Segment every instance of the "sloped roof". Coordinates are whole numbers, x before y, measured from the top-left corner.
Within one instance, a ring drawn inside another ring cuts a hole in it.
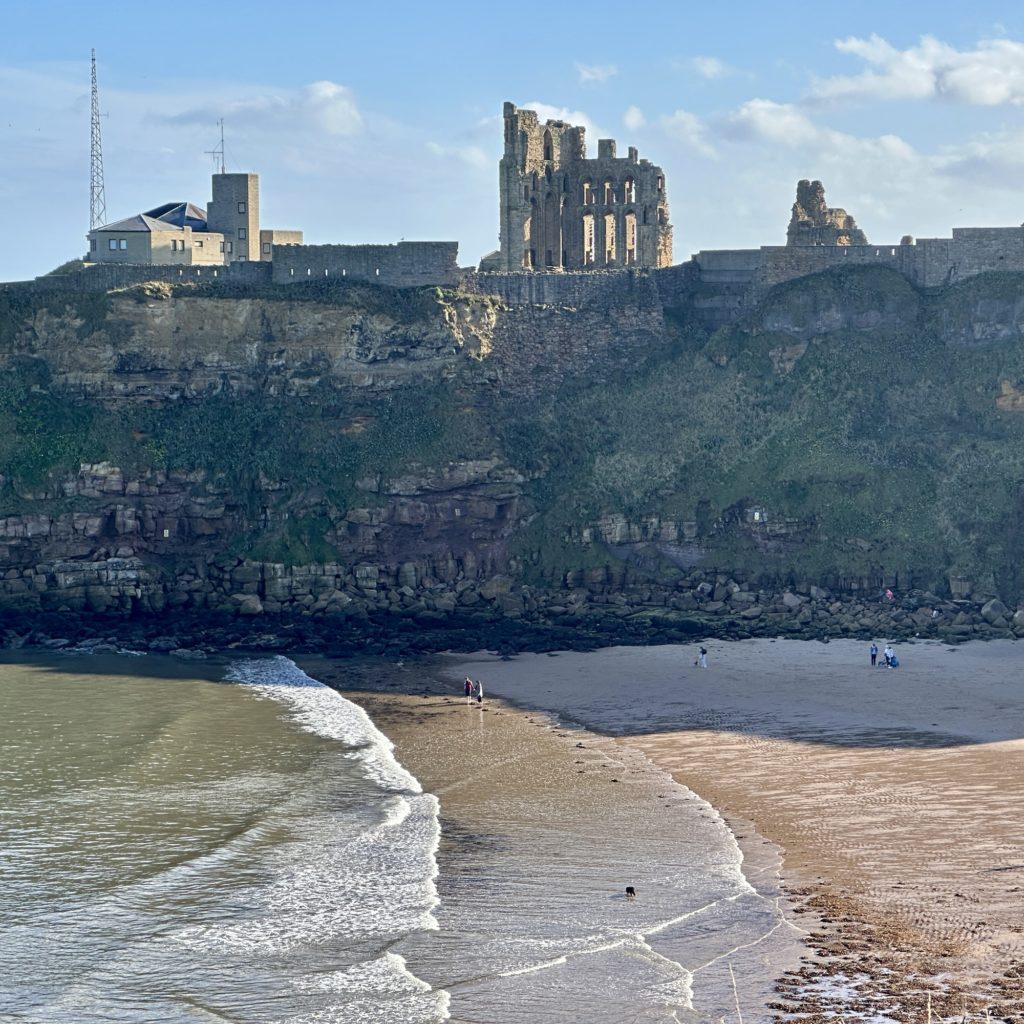
[[[205,210],[189,202],[178,202],[165,204],[154,209],[145,212],[145,216],[179,227],[189,227],[194,230],[207,231],[207,214]]]
[[[189,202],[175,202],[162,205],[144,213],[96,228],[95,231],[124,233],[133,232],[164,232],[187,227],[197,231],[207,231],[206,210]]]

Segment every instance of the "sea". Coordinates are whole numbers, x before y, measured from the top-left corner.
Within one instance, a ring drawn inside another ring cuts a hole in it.
[[[781,944],[794,942],[777,902],[749,884],[734,840],[705,802],[672,782],[675,800],[631,822],[626,804],[606,821],[581,811],[560,784],[548,799],[482,801],[471,836],[446,836],[445,799],[429,792],[397,761],[392,744],[360,707],[279,656],[194,664],[149,654],[67,651],[42,655],[8,652],[0,662],[0,1020],[33,1024],[263,1022],[290,1024],[416,1024],[420,1022],[680,1022],[733,1019],[743,997],[746,1022],[768,1019],[751,1000],[769,984]],[[645,898],[624,904],[620,883],[627,873]],[[462,859],[446,867],[441,838]]]

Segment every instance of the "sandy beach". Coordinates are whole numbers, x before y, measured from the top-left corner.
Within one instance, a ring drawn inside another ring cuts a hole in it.
[[[741,857],[721,817],[704,801],[677,784],[638,749],[576,727],[562,727],[552,715],[522,709],[489,695],[482,705],[467,702],[442,674],[443,665],[360,663],[302,659],[302,667],[314,677],[338,687],[369,712],[377,726],[395,743],[397,758],[440,800],[442,823],[438,886],[440,921],[470,932],[481,890],[471,879],[486,877],[489,900],[499,901],[510,882],[517,901],[529,905],[545,887],[536,911],[546,916],[572,915],[571,903],[606,902],[621,907],[623,936],[642,947],[606,965],[607,977],[617,977],[624,995],[666,948],[658,943],[668,935],[660,923],[654,927],[648,951],[636,910],[661,921],[690,912],[666,889],[663,905],[656,906],[655,878],[678,872],[699,876],[701,857],[725,857],[715,872],[740,864],[753,889],[746,908],[722,916],[723,927],[701,922],[686,939],[683,978],[665,974],[652,989],[666,992],[667,1004],[605,1006],[589,1020],[684,1021],[733,1020],[737,998],[748,1024],[765,1020],[779,970],[798,968],[806,937],[806,926],[780,891],[781,851],[747,829]],[[429,959],[405,952],[418,974],[452,992],[452,1021],[520,1022],[524,1020],[576,1021],[587,971],[601,966],[593,954],[535,978],[545,986],[537,992],[493,977],[435,978],[429,974]],[[624,882],[636,882],[641,898],[634,906],[622,901]],[[730,963],[738,974],[734,993]],[[693,1010],[678,1009],[692,998]]]
[[[953,647],[930,641],[902,645],[900,669],[871,668],[864,642],[708,641],[709,667],[704,671],[693,664],[699,647],[615,648],[587,654],[521,655],[506,661],[487,654],[451,657],[443,673],[454,685],[466,674],[486,679],[488,692],[610,736],[644,754],[723,813],[750,847],[766,839],[783,851],[782,882],[801,910],[815,920],[803,966],[785,971],[773,1009],[812,1020],[899,1021],[950,1018],[1024,1021],[1024,689],[1020,669],[1023,649],[1011,641]]]

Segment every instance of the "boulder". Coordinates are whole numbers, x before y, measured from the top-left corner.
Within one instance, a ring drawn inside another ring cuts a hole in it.
[[[1003,603],[996,598],[993,598],[985,603],[981,609],[981,615],[984,620],[990,624],[996,624],[997,620],[1005,619],[1010,615],[1009,611]]]

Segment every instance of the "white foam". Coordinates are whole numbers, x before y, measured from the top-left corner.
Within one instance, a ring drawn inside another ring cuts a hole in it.
[[[307,675],[285,657],[237,662],[226,676],[261,697],[279,701],[305,730],[338,741],[357,762],[369,784],[368,797],[381,819],[353,836],[350,822],[321,812],[293,826],[293,837],[279,848],[287,860],[266,866],[273,877],[250,895],[251,915],[240,921],[186,928],[175,937],[187,947],[204,952],[243,953],[246,957],[277,956],[344,936],[390,942],[417,931],[437,930],[436,854],[440,840],[439,804],[395,759],[391,742],[378,730],[362,709]],[[324,975],[300,977],[294,985],[301,991],[335,993],[346,998],[337,1007],[290,1019],[292,1023],[329,1024],[351,1021],[433,1021],[447,1019],[448,994],[433,989],[409,971],[402,957],[389,952],[380,958]]]
[[[407,968],[405,959],[398,954],[387,952],[379,959],[327,974],[297,979],[294,984],[298,990],[308,992],[359,993],[419,993],[431,991],[431,986],[411,973]]]
[[[254,692],[287,705],[292,719],[309,732],[339,741],[351,749],[350,756],[361,761],[368,777],[386,789],[422,793],[422,787],[418,780],[401,766],[395,758],[391,741],[379,731],[363,709],[305,673],[290,660],[281,655],[263,659],[249,659],[235,663],[224,676],[228,680],[244,684]]]

